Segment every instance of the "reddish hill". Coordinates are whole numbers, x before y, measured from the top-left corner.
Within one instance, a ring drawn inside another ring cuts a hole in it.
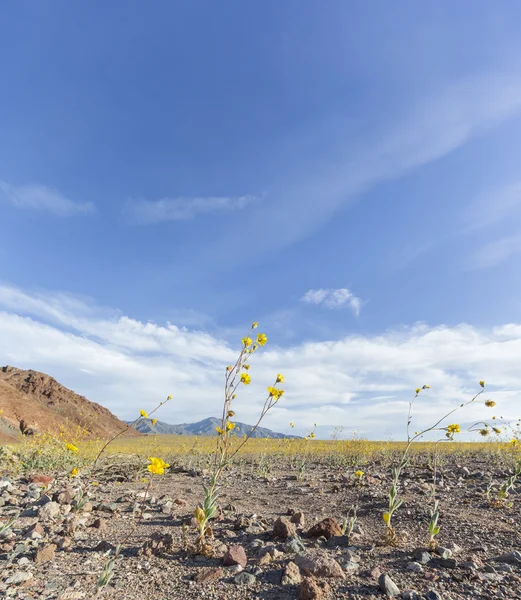
[[[88,437],[93,438],[113,436],[127,426],[107,409],[96,403],[92,402],[63,386],[50,376],[33,370],[22,370],[10,366],[0,367],[0,435],[0,441],[12,441],[20,436],[20,422],[23,421],[30,427],[42,432],[56,433],[62,425],[69,431],[80,427],[86,430]],[[124,436],[137,436],[142,434],[133,429],[129,429]]]

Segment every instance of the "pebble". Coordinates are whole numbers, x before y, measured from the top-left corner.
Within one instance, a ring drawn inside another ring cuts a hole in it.
[[[241,572],[234,577],[234,583],[238,585],[245,586],[251,586],[255,584],[257,580],[253,574],[245,572]]]
[[[390,576],[384,573],[380,575],[378,582],[379,587],[382,592],[388,597],[394,597],[400,594],[400,591],[398,587],[390,577]]]
[[[18,584],[26,582],[33,578],[33,574],[30,572],[15,571],[5,582],[7,584]]]

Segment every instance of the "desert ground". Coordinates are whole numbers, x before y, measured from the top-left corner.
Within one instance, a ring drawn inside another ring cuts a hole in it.
[[[28,442],[24,452],[15,445],[3,448],[4,475],[0,481],[0,517],[4,525],[0,548],[0,591],[6,598],[78,600],[94,598],[154,600],[181,599],[276,599],[349,598],[365,600],[389,597],[430,600],[521,598],[521,536],[519,528],[521,500],[513,487],[505,499],[498,498],[498,488],[512,475],[518,452],[506,444],[440,444],[434,470],[434,444],[417,444],[402,475],[399,488],[404,502],[392,518],[397,538],[390,544],[382,515],[387,511],[391,470],[404,446],[390,443],[376,444],[359,440],[326,443],[314,440],[254,440],[223,474],[218,488],[218,511],[212,522],[211,550],[204,555],[198,552],[194,510],[202,498],[202,485],[207,484],[215,439],[184,439],[179,436],[148,437],[117,442],[92,473],[84,468],[93,445],[85,443],[74,457],[79,473],[71,476],[70,465],[50,463],[44,446],[38,451],[36,442]],[[439,502],[439,532],[434,545],[429,546],[429,524],[435,497]],[[161,456],[171,465],[158,477],[145,469],[149,455]],[[114,562],[111,581],[100,591],[97,582],[120,543],[121,548]],[[357,520],[342,528],[356,507]]]

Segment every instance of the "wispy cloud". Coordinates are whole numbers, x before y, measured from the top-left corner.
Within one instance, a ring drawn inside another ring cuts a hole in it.
[[[376,335],[347,336],[322,342],[301,343],[286,347],[266,347],[252,365],[252,384],[240,392],[245,401],[237,404],[237,419],[252,423],[262,402],[264,388],[277,372],[284,372],[286,395],[265,424],[275,430],[288,431],[290,421],[295,422],[297,431],[307,430],[314,421],[321,426],[344,425],[374,439],[388,437],[403,438],[407,402],[416,387],[425,383],[431,384],[428,401],[417,404],[413,419],[415,429],[432,423],[434,418],[449,408],[472,396],[480,379],[485,379],[502,415],[507,419],[519,418],[519,398],[521,378],[517,357],[521,356],[521,324],[508,324],[502,327],[479,329],[466,324],[454,327],[418,325]],[[185,422],[188,406],[191,421],[218,413],[222,389],[223,366],[231,362],[237,351],[236,346],[202,331],[180,328],[174,325],[142,322],[112,311],[99,310],[95,305],[64,294],[42,293],[36,295],[10,286],[0,286],[0,355],[2,362],[48,372],[69,387],[93,400],[103,404],[123,418],[133,418],[138,411],[172,393],[175,401],[166,406],[159,418],[168,422]],[[462,411],[459,421],[489,419],[491,412],[480,403],[469,414]]]
[[[470,259],[470,267],[474,269],[484,269],[496,266],[507,260],[512,256],[521,252],[521,231],[519,234],[512,236],[499,239],[489,243],[478,249]]]
[[[511,182],[488,191],[472,202],[465,214],[466,228],[467,232],[492,226],[505,221],[510,220],[514,217],[521,226],[521,182]]]
[[[261,230],[275,223],[284,231],[284,235],[259,241],[251,252],[274,251],[283,246],[295,243],[307,237],[325,225],[338,210],[381,182],[402,177],[413,170],[440,159],[464,145],[470,140],[489,131],[506,120],[521,114],[521,79],[518,73],[491,73],[460,80],[431,94],[428,101],[405,107],[403,116],[395,115],[388,125],[375,132],[370,132],[362,139],[356,140],[346,134],[348,141],[327,155],[323,154],[319,163],[305,165],[277,189],[272,188],[271,194],[274,200],[270,205],[253,211],[250,216],[252,223]],[[230,256],[231,240],[221,240],[221,253]],[[315,145],[326,144],[319,134]],[[232,244],[243,243],[235,237]],[[247,224],[242,230],[250,231]]]
[[[7,182],[0,180],[0,202],[4,201],[20,209],[36,211],[46,211],[64,217],[89,214],[95,212],[95,205],[91,202],[76,202],[66,197],[56,190],[50,188],[40,184],[29,184],[18,186],[11,185]]]
[[[330,289],[310,289],[302,296],[301,301],[308,304],[319,305],[329,309],[337,309],[345,307],[349,307],[357,317],[359,315],[361,307],[361,299],[356,296],[346,288]]]
[[[167,221],[188,220],[200,215],[223,212],[240,211],[257,202],[260,198],[251,195],[234,197],[222,197],[166,198],[155,201],[140,199],[131,199],[127,201],[123,209],[124,218],[129,224],[148,225]]]

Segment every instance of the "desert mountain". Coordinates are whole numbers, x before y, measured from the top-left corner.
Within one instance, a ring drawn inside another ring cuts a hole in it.
[[[24,422],[27,426],[41,432],[56,433],[62,425],[70,431],[79,427],[86,430],[88,437],[109,437],[124,429],[126,425],[107,409],[96,403],[92,402],[63,386],[50,376],[33,370],[23,370],[10,366],[0,367],[0,437],[0,441],[12,441],[20,436],[20,423]],[[130,429],[125,436],[140,435],[136,430]]]
[[[212,436],[216,435],[216,427],[221,425],[221,420],[213,417],[209,417],[201,421],[194,423],[174,425],[159,421],[154,426],[148,421],[141,421],[136,427],[141,433],[148,434],[165,434],[207,436]],[[266,428],[258,427],[252,437],[259,438],[282,438],[286,437],[290,438],[297,437],[280,433],[274,432]],[[242,435],[249,432],[253,426],[242,423],[236,423],[237,435]]]

